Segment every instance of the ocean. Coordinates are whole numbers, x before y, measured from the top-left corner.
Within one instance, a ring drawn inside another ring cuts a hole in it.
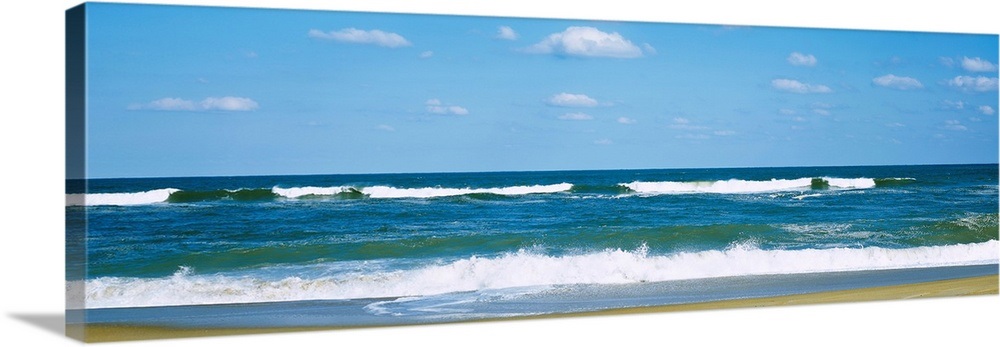
[[[85,322],[187,327],[352,326],[415,324],[526,316],[805,293],[997,274],[998,257],[998,165],[816,167],[317,175],[67,180],[67,292],[69,309],[85,312]]]

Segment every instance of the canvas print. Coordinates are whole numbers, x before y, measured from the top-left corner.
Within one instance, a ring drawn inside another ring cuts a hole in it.
[[[965,295],[998,294],[998,35],[790,28],[557,19],[89,3],[67,10],[67,178],[66,183],[67,333],[88,342],[260,332],[405,325]]]

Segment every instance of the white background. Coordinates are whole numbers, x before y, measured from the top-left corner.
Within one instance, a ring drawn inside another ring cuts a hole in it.
[[[258,346],[393,344],[450,346],[575,345],[737,345],[752,344],[809,346],[820,345],[956,345],[995,342],[1000,313],[1000,296],[989,296],[767,308],[488,323],[470,323],[427,326],[258,335],[120,343],[113,346],[156,345],[210,346],[221,343]],[[0,134],[3,166],[0,190],[0,255],[0,294],[4,312],[0,317],[0,343],[9,346],[31,345],[56,346],[76,343],[62,336],[61,319],[64,302],[63,228],[64,122],[64,11],[80,3],[72,1],[20,1],[6,1],[0,10]],[[698,1],[684,1],[685,5],[654,5],[657,1],[623,0],[604,1],[478,0],[284,1],[270,0],[248,1],[224,0],[178,1],[163,0],[156,3],[392,12],[701,23],[1000,34],[1000,20],[997,2],[956,0],[914,3],[879,1]]]

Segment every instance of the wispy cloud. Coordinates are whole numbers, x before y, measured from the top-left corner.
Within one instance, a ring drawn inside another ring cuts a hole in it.
[[[383,124],[379,124],[381,125],[376,126],[376,129],[389,132],[395,132],[396,130],[395,128],[389,125]]]
[[[693,125],[689,119],[681,117],[677,117],[672,119],[672,123],[668,126],[673,129],[686,130],[705,130],[709,128],[703,126]]]
[[[817,61],[816,57],[810,54],[804,54],[797,52],[793,52],[785,59],[791,64],[797,66],[807,66],[811,67],[816,65]]]
[[[556,106],[569,107],[594,107],[599,105],[598,101],[586,95],[582,94],[559,93],[550,97],[547,101],[548,104]]]
[[[683,134],[675,136],[675,138],[680,139],[699,140],[703,140],[708,139],[711,137],[710,136],[703,134]]]
[[[997,67],[998,66],[987,60],[984,60],[979,57],[971,58],[963,57],[961,64],[962,68],[967,71],[974,72],[990,72],[997,71]]]
[[[959,110],[964,109],[965,105],[966,104],[962,101],[943,100],[943,104],[945,109],[952,109]]]
[[[923,84],[918,80],[912,77],[898,76],[891,74],[881,76],[877,77],[872,80],[872,83],[878,86],[900,90],[910,90],[923,88]]]
[[[638,122],[635,119],[626,117],[619,117],[616,121],[621,124],[634,124]]]
[[[968,129],[965,126],[960,124],[960,121],[956,120],[949,120],[945,121],[945,129],[956,131],[965,131]]]
[[[430,99],[425,102],[426,108],[428,112],[436,114],[449,115],[468,115],[469,111],[465,108],[460,106],[454,105],[448,105],[444,104],[438,99]]]
[[[736,134],[736,132],[731,130],[718,130],[713,132],[713,134],[717,136],[731,136]]]
[[[563,120],[579,121],[592,120],[593,116],[583,113],[569,113],[558,116],[558,119]]]
[[[543,40],[522,50],[527,53],[590,57],[633,58],[643,57],[643,50],[616,32],[607,33],[592,27],[574,27],[568,28],[562,32],[552,34]],[[654,50],[652,46],[646,45],[647,51]]]
[[[970,76],[956,76],[956,77],[948,81],[947,84],[952,87],[965,91],[985,92],[998,90],[998,78],[981,76],[976,77]]]
[[[425,59],[430,58],[434,55],[433,51],[425,51],[421,53],[420,53],[419,57]]]
[[[614,142],[611,140],[606,138],[602,138],[604,139],[601,139],[594,141],[594,144],[599,145],[612,145]]]
[[[391,48],[403,47],[412,45],[409,41],[402,36],[396,33],[377,30],[362,30],[354,28],[347,28],[335,31],[324,32],[317,29],[313,29],[308,32],[308,36],[313,38],[329,40],[346,43],[371,44]]]
[[[497,36],[494,36],[498,39],[509,40],[517,40],[518,35],[511,27],[507,26],[502,26],[498,28]]]
[[[834,91],[826,85],[816,84],[808,84],[796,80],[786,79],[776,79],[771,81],[771,86],[780,91],[804,94],[807,93],[830,93]]]
[[[985,115],[992,115],[996,112],[995,111],[991,106],[985,105],[981,105],[978,109],[979,112]]]
[[[206,111],[253,111],[259,107],[258,103],[252,99],[241,97],[225,96],[227,97],[208,97],[199,102],[178,98],[172,98],[170,97],[158,99],[144,104],[132,104],[127,107],[131,110],[183,111],[197,112]]]

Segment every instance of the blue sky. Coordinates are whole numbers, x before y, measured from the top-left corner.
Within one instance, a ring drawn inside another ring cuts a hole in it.
[[[92,4],[88,11],[88,176],[115,177],[651,168],[972,163],[997,163],[997,35],[983,35],[482,17]]]

